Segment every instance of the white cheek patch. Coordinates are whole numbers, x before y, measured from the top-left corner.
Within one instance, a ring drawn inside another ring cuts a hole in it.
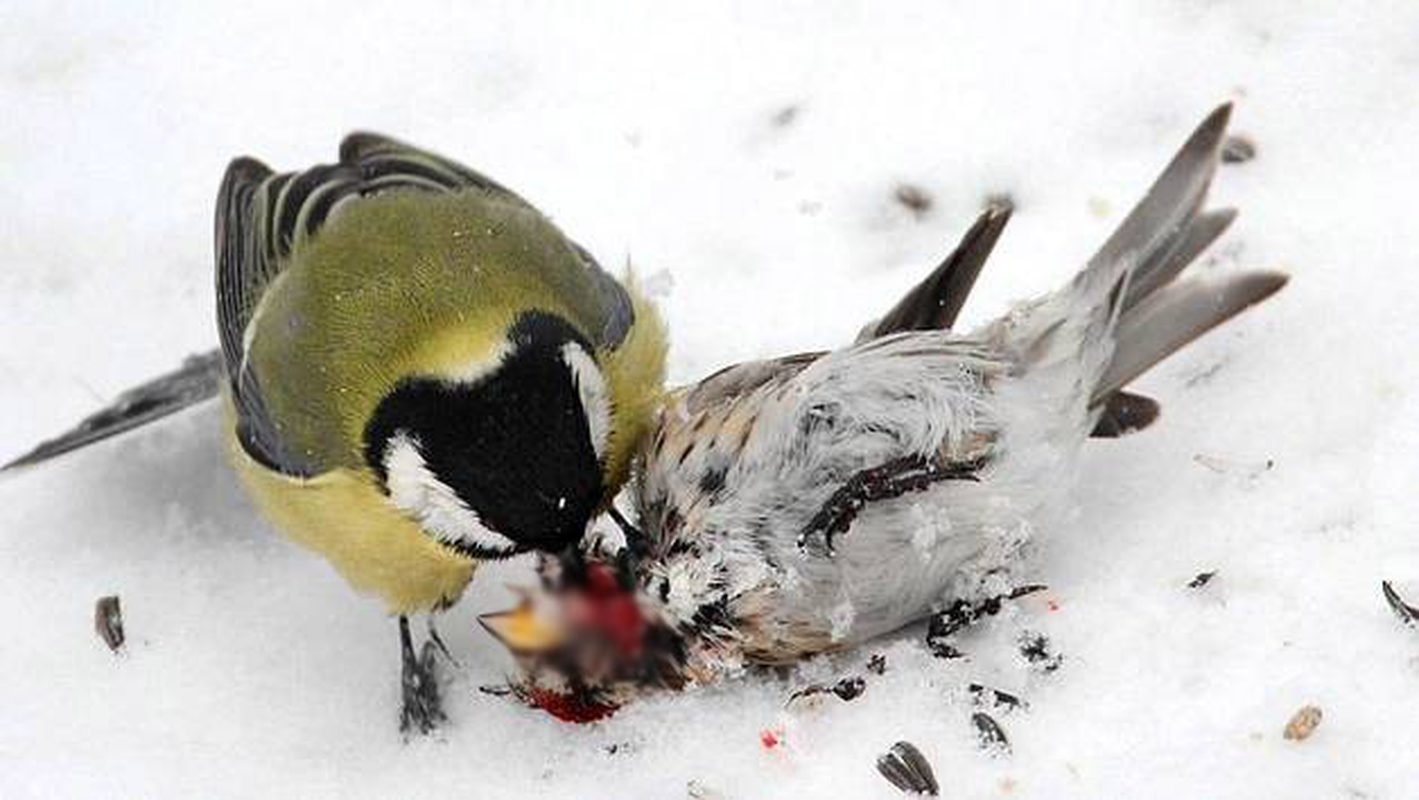
[[[610,402],[604,377],[594,361],[580,346],[574,343],[566,343],[561,350],[562,358],[571,371],[588,424],[588,432],[597,458],[603,458],[609,439],[611,424]]]
[[[384,456],[386,483],[392,503],[416,519],[425,530],[443,543],[453,545],[460,544],[492,553],[512,554],[518,547],[512,540],[484,526],[476,514],[452,489],[437,478],[428,467],[420,451],[418,439],[401,430],[388,441]]]

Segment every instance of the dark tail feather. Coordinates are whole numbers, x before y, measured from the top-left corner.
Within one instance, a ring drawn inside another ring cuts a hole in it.
[[[1166,254],[1179,247],[1178,242],[1186,240],[1194,218],[1202,205],[1219,160],[1219,153],[1231,112],[1231,104],[1225,104],[1213,111],[1195,130],[1141,200],[1088,263],[1075,282],[1077,288],[1091,287],[1100,292],[1111,289],[1121,271],[1143,267],[1160,258],[1166,261]]]
[[[1155,364],[1204,333],[1277,292],[1286,284],[1288,277],[1278,272],[1255,271],[1227,275],[1217,279],[1193,279],[1174,283],[1157,292],[1126,313],[1115,330],[1116,348],[1113,358],[1093,393],[1093,403],[1097,405]]]
[[[1152,424],[1160,413],[1159,403],[1149,397],[1117,390],[1102,402],[1103,407],[1099,419],[1090,435],[1094,438],[1115,438],[1141,430]]]
[[[1090,317],[1089,337],[1108,336],[1116,342],[1115,357],[1143,354],[1147,349],[1131,350],[1124,341],[1129,332],[1124,330],[1146,300],[1174,277],[1227,227],[1233,217],[1229,212],[1200,213],[1219,161],[1219,154],[1231,113],[1230,103],[1218,107],[1196,128],[1142,198],[1066,290],[1087,306],[1081,311]],[[1100,415],[1095,431],[1099,435],[1116,435],[1144,427],[1157,417],[1157,404],[1130,397],[1116,400],[1112,395],[1124,384],[1115,381],[1124,371],[1106,363],[1090,401]],[[1085,339],[1084,350],[1092,350],[1092,343]]]
[[[1125,319],[1138,304],[1172,281],[1225,232],[1238,215],[1234,208],[1195,214],[1182,232],[1169,247],[1135,269],[1124,303]],[[1142,430],[1154,422],[1161,412],[1158,403],[1144,396],[1118,391],[1097,401],[1103,408],[1091,436],[1095,438],[1114,438]]]
[[[42,443],[29,452],[0,467],[0,471],[36,464],[158,420],[182,409],[214,397],[220,392],[225,379],[224,361],[220,349],[189,357],[180,368],[125,392],[107,407],[83,420],[75,428],[53,439]]]
[[[954,323],[984,265],[1010,217],[1013,209],[1008,203],[993,203],[975,222],[952,252],[922,281],[913,288],[888,312],[878,321],[866,327],[857,340],[864,341],[900,331],[949,329]]]
[[[1121,394],[1119,390],[1156,363],[1209,330],[1276,292],[1287,282],[1283,274],[1261,271],[1235,274],[1211,280],[1192,279],[1179,282],[1176,278],[1230,226],[1236,216],[1235,210],[1201,211],[1216,167],[1230,112],[1230,104],[1217,108],[1198,127],[1144,197],[1090,262],[1076,285],[1089,286],[1117,269],[1133,270],[1114,333],[1115,353],[1097,384],[1091,401],[1101,414],[1094,436],[1107,436],[1144,428],[1159,414],[1156,403],[1136,395]]]

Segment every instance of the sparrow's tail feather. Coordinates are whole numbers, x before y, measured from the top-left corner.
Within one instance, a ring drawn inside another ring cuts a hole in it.
[[[1095,386],[1090,405],[1102,403],[1113,393],[1166,357],[1209,330],[1279,291],[1289,280],[1285,274],[1268,271],[1252,271],[1228,275],[1220,279],[1195,278],[1174,283],[1155,293],[1125,313],[1114,332],[1115,350],[1106,370]]]
[[[1073,292],[1090,291],[1096,294],[1111,290],[1122,274],[1133,269],[1144,269],[1154,261],[1168,262],[1167,254],[1187,240],[1192,221],[1198,214],[1219,161],[1219,153],[1231,112],[1231,104],[1225,104],[1213,111],[1197,128],[1144,196],[1076,278],[1072,286]]]
[[[1128,382],[1193,339],[1281,289],[1287,278],[1275,272],[1250,272],[1206,280],[1195,278],[1178,281],[1178,276],[1229,227],[1237,214],[1231,209],[1203,211],[1206,194],[1216,170],[1231,106],[1218,107],[1199,125],[1145,195],[1070,285],[1021,319],[1019,326],[1006,324],[1026,364],[1043,379],[1067,380],[1087,391],[1087,408],[1096,424],[1095,435],[1115,435],[1147,425],[1157,415],[1157,405],[1150,399],[1119,392]],[[1062,373],[1049,369],[1050,364],[1072,365]]]
[[[1160,407],[1157,401],[1145,396],[1124,391],[1116,391],[1099,403],[1098,416],[1090,436],[1094,438],[1117,438],[1146,428],[1156,420],[1160,412]]]
[[[1178,281],[1178,276],[1229,227],[1237,215],[1233,208],[1203,212],[1202,207],[1216,167],[1230,112],[1229,104],[1217,108],[1195,131],[1140,202],[1076,280],[1075,289],[1116,271],[1131,272],[1120,318],[1112,330],[1113,352],[1098,377],[1089,400],[1092,407],[1108,407],[1115,393],[1152,366],[1202,334],[1278,291],[1286,282],[1286,276],[1274,272],[1252,271],[1209,280],[1195,278]]]
[[[1068,286],[1046,300],[1020,324],[1007,324],[1007,329],[1023,359],[1037,375],[1045,375],[1049,364],[1070,364],[1067,374],[1082,375],[1082,388],[1089,393],[1091,407],[1097,396],[1090,390],[1107,371],[1115,348],[1114,330],[1130,307],[1134,308],[1184,267],[1187,259],[1224,228],[1228,217],[1198,216],[1216,168],[1231,106],[1225,104],[1211,113],[1195,130],[1141,200]]]
[[[1161,248],[1148,262],[1139,264],[1135,269],[1124,304],[1125,310],[1133,308],[1150,295],[1173,280],[1226,231],[1237,216],[1236,210],[1231,208],[1197,214],[1190,218],[1186,226],[1167,248]]]

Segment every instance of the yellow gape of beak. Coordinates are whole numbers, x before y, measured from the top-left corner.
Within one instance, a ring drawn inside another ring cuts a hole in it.
[[[561,645],[565,638],[561,628],[539,616],[534,610],[530,602],[525,602],[512,610],[482,615],[478,617],[480,623],[497,639],[514,654],[532,654],[550,651]]]

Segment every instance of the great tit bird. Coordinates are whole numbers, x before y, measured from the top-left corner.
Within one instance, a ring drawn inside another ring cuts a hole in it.
[[[279,175],[251,157],[231,162],[218,193],[215,228],[217,321],[222,349],[190,359],[180,370],[129,391],[117,403],[9,465],[32,464],[135,427],[220,393],[224,397],[232,463],[257,505],[289,538],[320,553],[359,591],[380,597],[399,620],[404,663],[404,726],[428,730],[441,715],[426,663],[414,657],[405,614],[439,611],[458,601],[480,560],[575,547],[591,520],[622,487],[635,446],[649,427],[662,393],[666,341],[658,312],[629,283],[619,283],[528,202],[494,181],[455,162],[378,135],[356,132],[342,142],[337,163]]]
[[[939,268],[848,348],[733,366],[672,394],[641,454],[632,497],[638,519],[620,553],[545,560],[545,583],[515,611],[483,617],[483,622],[518,658],[525,671],[517,686],[527,700],[566,720],[598,719],[645,690],[709,682],[749,664],[776,665],[858,644],[941,610],[953,612],[952,626],[971,620],[1006,596],[1026,544],[1060,520],[1086,438],[1146,426],[1157,413],[1153,400],[1119,392],[1139,374],[1201,334],[1278,291],[1287,281],[1280,273],[1253,271],[1177,280],[1179,274],[1230,224],[1235,212],[1202,210],[1229,116],[1224,106],[1205,120],[1117,231],[1069,284],[965,335],[948,330],[1009,216],[1008,208],[989,209]]]

